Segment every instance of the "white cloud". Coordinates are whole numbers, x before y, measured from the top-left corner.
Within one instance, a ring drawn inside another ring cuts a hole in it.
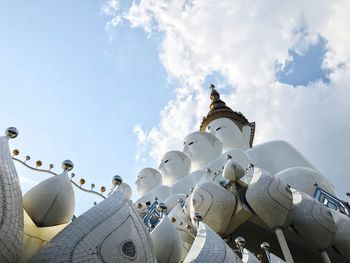
[[[116,14],[120,9],[120,5],[119,0],[108,0],[107,3],[102,6],[101,11],[103,14],[110,15],[116,15]]]
[[[148,132],[143,131],[139,125],[135,129],[142,151],[140,155],[148,153],[156,159],[170,149],[182,149],[181,141],[187,134],[198,129],[201,118],[208,110],[209,100],[207,87],[202,86],[206,77],[214,72],[221,74],[229,87],[233,87],[227,96],[222,96],[229,106],[244,113],[249,120],[257,122],[256,143],[278,138],[288,140],[306,155],[323,173],[334,181],[338,192],[344,193],[349,190],[343,182],[350,167],[350,144],[347,136],[350,132],[348,117],[350,110],[348,84],[350,80],[349,68],[350,56],[350,36],[347,32],[347,27],[350,23],[350,18],[347,13],[350,8],[350,2],[345,0],[331,1],[280,1],[276,0],[262,1],[225,1],[205,0],[201,1],[171,0],[143,0],[133,3],[129,9],[123,11],[123,19],[127,20],[135,27],[142,27],[147,33],[162,33],[160,58],[171,79],[179,80],[180,86],[176,91],[176,98],[168,103],[161,113],[160,123]],[[329,83],[318,81],[310,83],[305,87],[295,87],[278,82],[275,75],[277,65],[282,68],[292,59],[287,51],[291,49],[300,54],[306,51],[309,45],[316,43],[320,37],[325,38],[327,50],[323,65],[325,69],[330,70]]]

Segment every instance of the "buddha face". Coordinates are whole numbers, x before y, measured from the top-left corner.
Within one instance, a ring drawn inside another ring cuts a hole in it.
[[[139,196],[143,196],[145,194],[149,192],[159,185],[163,184],[162,183],[162,178],[160,173],[156,169],[150,168],[143,168],[139,173],[137,179],[135,183],[136,185],[136,189]]]
[[[189,173],[191,161],[190,160],[183,152],[177,151],[171,151],[167,153],[162,157],[161,162],[159,166],[159,169],[161,173],[163,181],[165,185],[170,185],[179,179],[185,176]]]
[[[223,144],[223,150],[224,152],[231,149],[236,148],[240,149],[245,150],[249,149],[249,142],[251,130],[249,126],[244,126],[242,132],[238,127],[235,122],[227,118],[219,118],[210,122],[207,127],[207,131],[216,136]]]
[[[184,141],[184,147],[183,151],[191,160],[191,169],[192,171],[201,169],[207,164],[215,159],[221,154],[222,150],[222,143],[214,136],[209,133],[203,132],[194,132],[186,137]]]

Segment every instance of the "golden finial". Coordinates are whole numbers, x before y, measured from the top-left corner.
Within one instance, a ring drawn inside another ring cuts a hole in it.
[[[105,186],[101,186],[100,191],[102,193],[104,193],[106,191],[106,187]]]
[[[186,225],[186,229],[189,230],[191,230],[192,226],[190,225]]]
[[[86,182],[84,178],[81,178],[80,181],[80,185],[86,184],[84,183]]]
[[[42,165],[42,161],[38,160],[36,162],[36,168],[43,166]]]
[[[18,149],[14,149],[12,152],[13,156],[18,156],[20,152],[19,151]]]
[[[137,206],[138,209],[141,209],[143,207],[142,203],[138,203]]]

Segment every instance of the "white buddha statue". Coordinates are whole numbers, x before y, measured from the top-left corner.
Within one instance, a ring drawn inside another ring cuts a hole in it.
[[[222,151],[222,144],[218,138],[209,133],[200,131],[198,132],[194,132],[188,135],[184,140],[184,147],[183,151],[191,160],[191,172],[202,169],[209,163],[215,160],[221,155]]]
[[[295,189],[304,190],[308,189],[307,194],[312,195],[315,188],[313,184],[318,184],[326,191],[334,195],[334,189],[331,183],[317,171],[315,167],[308,161],[292,146],[288,143],[284,141],[273,141],[252,147],[255,131],[255,123],[250,123],[242,113],[234,111],[225,104],[220,98],[219,94],[216,90],[213,84],[210,97],[212,101],[210,105],[210,110],[206,117],[204,117],[200,127],[200,131],[207,131],[216,136],[222,143],[226,155],[230,149],[240,149],[245,151],[254,165],[267,171],[273,175],[278,174],[284,181]],[[308,167],[306,176],[310,175],[310,168],[314,171],[312,176],[312,180],[304,180],[302,174],[305,170]],[[295,168],[291,170],[286,170],[289,168]]]
[[[163,180],[164,184],[170,186],[172,194],[187,194],[194,185],[193,180],[188,175],[190,171],[191,164],[191,160],[183,152],[177,151],[170,151],[164,154],[159,165],[159,169],[161,173]]]
[[[171,194],[165,201],[169,212],[177,205],[179,200],[185,200],[190,192],[197,182],[189,175],[191,164],[191,160],[187,155],[182,152],[178,151],[170,151],[162,156],[159,168],[162,175],[165,184],[169,185],[171,189]]]
[[[171,193],[170,187],[166,185],[162,185],[162,176],[159,171],[153,168],[143,168],[138,174],[136,182],[135,181],[137,193],[140,198],[135,202],[139,203],[153,202],[156,197],[157,197],[159,201],[164,201]]]
[[[242,214],[243,207],[233,193],[223,188],[218,182],[220,182],[226,179],[221,175],[226,162],[226,154],[222,154],[222,143],[213,135],[207,132],[194,132],[187,136],[184,141],[184,152],[190,157],[193,172],[189,175],[195,182],[195,186],[192,192],[186,200],[185,205],[186,216],[191,216],[196,210],[204,215],[202,220],[219,234],[224,235],[227,229],[231,231],[240,225],[242,220],[246,220],[247,216],[240,216],[239,220],[235,217],[235,223],[230,222],[231,217],[238,213]],[[251,162],[243,150],[239,149],[234,149],[229,151],[230,157],[238,162],[240,166],[247,167]]]
[[[242,150],[238,148],[234,148],[222,154],[222,144],[220,140],[215,136],[207,132],[194,132],[187,136],[184,140],[184,153],[190,157],[191,161],[191,168],[192,172],[189,176],[197,183],[201,178],[206,178],[202,175],[208,175],[213,180],[218,181],[223,180],[223,177],[219,175],[221,175],[226,162],[228,157],[232,158],[239,163],[242,167],[247,168],[251,162],[247,154]]]
[[[210,122],[210,125],[207,126],[207,131],[216,136],[223,144],[223,152],[227,151],[234,148],[238,148],[244,150],[250,149],[250,137],[252,130],[252,126],[244,126],[240,129],[238,125],[232,125],[232,120],[225,118],[219,118]]]

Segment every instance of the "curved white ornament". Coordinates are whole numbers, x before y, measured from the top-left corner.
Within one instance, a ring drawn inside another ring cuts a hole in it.
[[[7,137],[0,137],[0,261],[7,262],[15,262],[21,252],[23,240],[23,218],[22,195],[16,170],[11,156]]]
[[[339,212],[338,211],[330,210],[332,214],[334,220],[336,224],[336,232],[334,240],[334,247],[339,251],[341,255],[347,259],[349,262],[350,260],[350,217]]]
[[[333,242],[336,232],[336,225],[333,218],[332,214],[329,208],[325,206],[315,199],[308,195],[300,191],[293,189],[292,191],[293,195],[293,199],[294,207],[289,216],[291,218],[293,227],[303,239],[307,241],[309,245],[320,251],[323,251],[330,247]]]
[[[246,199],[250,206],[253,210],[264,222],[267,226],[273,229],[277,227],[281,227],[288,224],[287,216],[293,207],[293,200],[291,191],[287,185],[279,178],[275,177],[271,175],[266,171],[260,170],[260,173],[255,172],[251,181],[248,186],[246,193]]]
[[[138,262],[142,263],[147,262],[152,263],[156,261],[148,231],[132,205],[126,198],[122,191],[115,191],[109,197],[80,216],[71,223],[39,251],[37,255],[32,258],[30,262],[86,262],[87,260],[91,262]]]
[[[244,176],[246,171],[242,167],[239,163],[231,159],[232,160],[228,160],[228,161],[225,165],[223,171],[223,177],[228,180],[232,182],[235,182],[240,179]]]
[[[182,247],[184,254],[188,253],[192,245],[195,238],[195,231],[193,227],[191,227],[189,230],[187,226],[192,226],[192,223],[190,219],[185,215],[182,209],[180,204],[177,204],[172,210],[168,215],[168,216],[172,221],[172,222],[175,226],[178,233],[182,241]]]
[[[159,263],[175,263],[179,262],[185,258],[185,254],[182,248],[182,241],[173,223],[171,223],[169,219],[166,215],[157,225],[150,234],[151,238],[157,258]]]
[[[66,170],[62,174],[46,179],[32,188],[23,197],[23,206],[29,216],[38,227],[44,227],[60,225],[69,222],[72,218],[75,208],[75,197],[73,188]]]
[[[242,263],[241,259],[236,255],[230,247],[209,227],[205,223],[199,222],[199,227],[196,238],[189,252],[184,261],[184,263],[194,262],[199,263]]]
[[[191,216],[196,211],[200,212],[203,218],[203,222],[209,226],[217,233],[220,235],[224,234],[228,225],[230,219],[234,211],[236,203],[236,198],[233,193],[230,192],[221,186],[213,182],[209,181],[201,180],[201,182],[195,187],[191,197],[190,206]]]

